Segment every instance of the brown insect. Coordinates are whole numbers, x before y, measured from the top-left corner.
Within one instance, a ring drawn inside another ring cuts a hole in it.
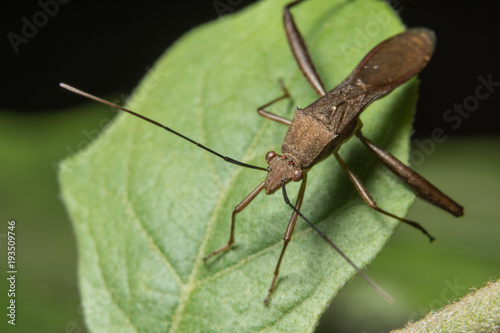
[[[435,44],[435,35],[431,30],[424,28],[413,28],[384,41],[367,54],[351,74],[332,90],[327,92],[314,66],[304,41],[289,10],[304,0],[297,0],[284,7],[284,24],[287,38],[293,54],[304,76],[319,95],[319,99],[303,109],[297,108],[291,122],[264,109],[278,101],[291,96],[282,84],[283,95],[257,109],[262,117],[290,126],[281,147],[282,155],[272,151],[266,154],[267,168],[246,164],[222,155],[199,143],[157,122],[118,105],[94,96],[62,83],[62,87],[81,95],[129,113],[164,129],[233,164],[268,172],[266,179],[260,184],[233,210],[229,240],[227,244],[216,250],[204,258],[205,262],[211,257],[229,249],[234,242],[235,217],[263,190],[269,195],[274,193],[281,188],[285,202],[293,209],[284,237],[284,244],[276,266],[267,297],[264,302],[268,303],[278,278],[280,266],[288,244],[291,239],[296,222],[299,216],[305,221],[324,239],[380,293],[390,300],[389,296],[353,263],[333,242],[300,212],[306,186],[307,172],[315,165],[333,154],[361,196],[369,206],[379,212],[419,229],[432,241],[433,237],[418,223],[396,216],[380,208],[354,173],[337,153],[341,145],[355,134],[377,158],[422,198],[458,217],[463,215],[463,208],[410,168],[363,136],[360,115],[372,102],[384,96],[417,74],[425,67],[432,55]],[[285,185],[291,181],[302,181],[295,206],[289,201]]]

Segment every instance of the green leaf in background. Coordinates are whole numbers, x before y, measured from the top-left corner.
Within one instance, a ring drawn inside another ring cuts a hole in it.
[[[231,165],[145,122],[127,115],[120,115],[111,127],[91,146],[63,162],[60,167],[60,180],[64,201],[72,218],[78,242],[80,287],[87,326],[93,332],[237,332],[264,331],[303,332],[313,330],[320,316],[335,295],[354,274],[354,270],[304,223],[299,222],[281,267],[280,277],[269,307],[263,304],[282,245],[282,239],[291,211],[284,205],[281,195],[259,197],[237,218],[236,247],[204,264],[202,258],[227,242],[232,209],[265,177],[264,173]],[[304,107],[317,98],[295,65],[286,42],[281,19],[284,1],[264,1],[237,15],[224,18],[195,30],[184,37],[163,56],[140,85],[127,105],[132,109],[165,124],[221,153],[249,163],[265,166],[264,156],[269,149],[278,151],[287,128],[257,116],[257,107],[280,95],[278,79],[282,79],[292,94],[292,100],[273,106],[273,111],[291,119],[295,105]],[[294,9],[294,15],[327,87],[332,88],[347,75],[370,49],[381,41],[403,30],[402,24],[385,2],[311,0]],[[383,247],[396,225],[395,221],[373,211],[366,206],[335,161],[331,158],[311,170],[302,212],[318,225],[360,267],[367,265]],[[363,115],[365,135],[386,148],[403,161],[407,160],[409,134],[416,95],[416,84],[414,80],[369,108]],[[398,215],[406,215],[414,196],[386,170],[354,139],[339,152],[358,174],[381,207]],[[296,193],[299,186],[289,185],[288,193]]]
[[[403,329],[392,331],[394,333],[412,333],[417,332],[421,333],[444,332],[497,332],[500,322],[500,280],[495,282],[489,282],[485,287],[470,293],[457,302],[447,305],[441,309],[431,312],[423,319],[415,323],[410,323]]]

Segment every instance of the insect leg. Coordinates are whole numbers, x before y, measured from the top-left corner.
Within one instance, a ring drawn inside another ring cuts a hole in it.
[[[279,269],[285,252],[288,244],[291,240],[295,225],[298,218],[298,212],[300,209],[302,204],[306,186],[307,175],[304,174],[301,185],[296,202],[295,207],[298,211],[294,211],[289,221],[284,237],[284,242],[282,250],[278,261],[275,269],[273,279],[269,289],[268,295],[264,302],[267,305],[269,302],[270,298],[275,286],[279,273]]]
[[[316,92],[321,96],[325,95],[326,91],[323,83],[316,70],[301,34],[298,29],[291,13],[290,14],[290,9],[304,0],[297,0],[290,3],[284,7],[284,25],[286,34],[290,47],[298,65],[305,77]]]
[[[439,207],[458,217],[463,215],[463,207],[458,204],[413,170],[394,157],[393,155],[377,146],[363,136],[359,130],[356,134],[370,151],[390,170],[396,175],[405,183],[415,190],[420,197],[434,205]]]
[[[283,91],[283,95],[271,101],[264,105],[260,106],[257,110],[258,113],[263,117],[276,122],[289,126],[291,125],[291,121],[283,117],[277,115],[266,110],[264,109],[267,107],[283,99],[291,97],[288,91],[281,80],[279,80],[279,82],[280,86]]]
[[[359,179],[348,166],[340,157],[336,152],[335,157],[344,170],[348,175],[351,181],[355,186],[358,192],[366,203],[373,209],[379,212],[388,216],[396,219],[413,227],[418,229],[426,235],[430,239],[431,243],[434,239],[419,223],[415,222],[399,217],[380,208],[375,201],[368,192]]]
[[[296,25],[293,16],[290,11],[291,8],[303,1],[304,0],[297,0],[284,6],[284,17],[283,17],[286,36],[293,54],[299,67],[303,74],[310,84],[320,96],[326,95],[326,91],[323,83],[316,70],[301,34]],[[284,98],[290,97],[288,92],[280,80],[280,84],[284,92],[284,95],[258,108],[258,113],[262,116],[266,118],[280,123],[289,126],[291,125],[291,121],[287,119],[272,113],[264,109],[266,107]]]
[[[230,235],[228,243],[224,246],[216,250],[202,259],[206,262],[210,258],[230,248],[234,241],[234,233],[236,217],[236,214],[241,212],[264,188],[265,181],[257,186],[242,202],[235,207],[233,211],[232,216]]]
[[[286,192],[286,187],[284,183],[282,187],[284,201],[288,205],[293,209],[295,213],[299,216],[331,246],[338,253],[365,279],[368,283],[388,301],[391,303],[394,303],[394,299],[384,290],[379,286],[353,262],[351,260],[347,255],[328,238],[326,234],[325,234],[302,214],[297,207],[293,206],[290,201]]]

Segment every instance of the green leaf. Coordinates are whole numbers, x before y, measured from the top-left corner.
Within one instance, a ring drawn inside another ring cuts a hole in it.
[[[205,264],[201,258],[227,243],[232,209],[266,177],[263,172],[236,167],[150,124],[123,113],[94,144],[60,164],[60,179],[64,201],[72,218],[78,243],[80,286],[86,323],[92,332],[230,332],[265,331],[305,332],[313,330],[321,314],[338,291],[356,272],[303,222],[299,222],[282,264],[279,280],[269,307],[263,304],[282,245],[282,240],[291,211],[283,202],[281,195],[257,197],[237,218],[235,247]],[[268,150],[279,150],[287,128],[258,116],[255,108],[282,94],[277,79],[282,79],[292,94],[292,100],[273,105],[272,111],[291,119],[295,105],[305,107],[317,97],[297,68],[286,42],[281,20],[285,0],[261,2],[236,15],[223,18],[192,31],[169,49],[139,86],[128,104],[131,109],[159,121],[225,155],[249,163],[265,166],[264,156]],[[327,87],[333,87],[345,77],[371,48],[386,38],[403,30],[401,23],[385,2],[312,0],[292,10]],[[395,221],[373,211],[361,200],[340,167],[331,158],[311,170],[302,212],[313,221],[360,267],[367,265],[381,249],[396,226]],[[417,86],[414,80],[372,106],[362,115],[365,135],[389,150],[403,161],[407,161],[409,136]],[[354,139],[343,146],[340,153],[358,174],[381,207],[398,215],[406,215],[414,196],[386,170]],[[290,196],[299,190],[296,183],[287,187]]]

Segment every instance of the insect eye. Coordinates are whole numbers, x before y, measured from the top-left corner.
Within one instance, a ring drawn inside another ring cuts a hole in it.
[[[295,182],[300,181],[303,177],[303,171],[301,169],[297,168],[298,169],[295,169],[292,175],[291,179]]]
[[[277,155],[277,153],[273,151],[271,151],[267,153],[265,158],[267,163],[269,164],[273,158],[274,159]]]

